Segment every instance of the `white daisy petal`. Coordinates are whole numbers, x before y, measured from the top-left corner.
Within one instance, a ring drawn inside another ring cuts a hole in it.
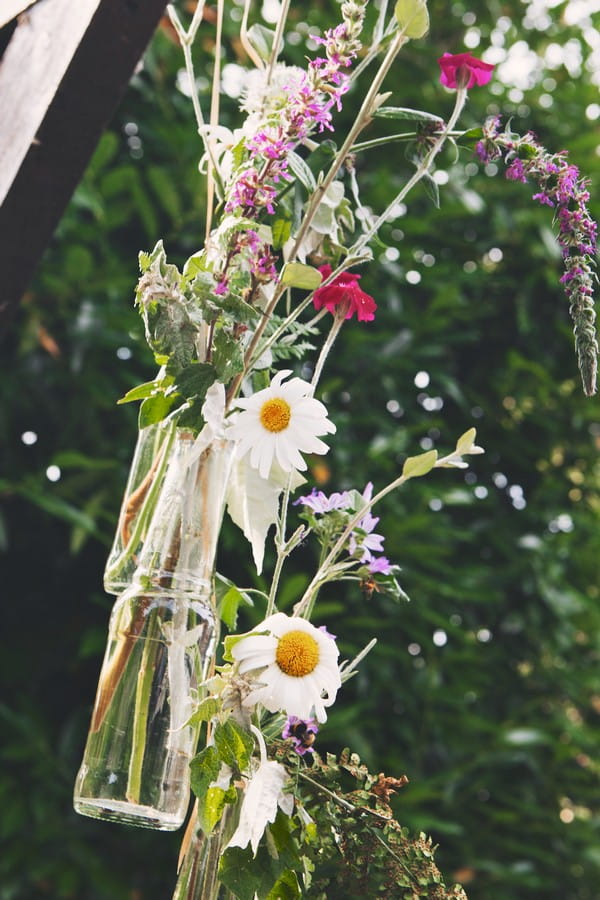
[[[327,417],[327,408],[313,397],[313,386],[297,377],[285,382],[292,370],[282,370],[273,377],[271,385],[248,398],[237,400],[236,404],[240,411],[231,416],[227,426],[226,437],[238,442],[237,452],[240,459],[249,453],[250,465],[259,471],[262,478],[269,479],[273,464],[277,463],[284,472],[303,471],[308,467],[301,453],[325,454],[329,448],[318,436],[336,432],[336,427]]]
[[[304,619],[276,613],[257,626],[256,631],[269,631],[268,635],[252,634],[239,640],[232,648],[232,654],[237,662],[240,673],[255,681],[244,702],[244,707],[261,703],[271,712],[282,711],[306,720],[315,714],[319,721],[326,721],[325,708],[334,702],[341,683],[340,671],[337,663],[339,652],[334,639]]]

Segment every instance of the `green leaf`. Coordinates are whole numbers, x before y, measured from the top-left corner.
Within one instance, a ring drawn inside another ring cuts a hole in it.
[[[214,733],[214,740],[220,756],[221,760],[235,770],[244,771],[248,766],[254,747],[254,740],[251,734],[240,727],[235,721],[230,718],[223,723],[217,724]]]
[[[211,697],[207,697],[202,701],[197,709],[190,718],[189,724],[198,725],[210,720],[219,713],[221,706],[215,698]]]
[[[289,263],[284,266],[281,275],[281,282],[286,285],[311,291],[319,287],[322,281],[322,276],[314,267],[299,263]]]
[[[161,393],[145,399],[139,409],[138,426],[140,430],[163,420],[181,401],[181,396],[175,392],[167,396]]]
[[[402,473],[403,477],[407,479],[416,477],[420,477],[428,473],[434,467],[437,460],[437,450],[431,450],[414,457],[408,457],[404,464]]]
[[[422,183],[427,194],[432,201],[437,210],[440,208],[439,186],[430,173],[426,172],[423,176]]]
[[[401,29],[405,36],[411,39],[418,39],[423,37],[429,30],[429,16],[425,0],[397,0],[394,10],[394,15]]]
[[[221,329],[216,333],[214,341],[214,349],[212,358],[215,371],[219,381],[226,383],[231,380],[234,376],[243,370],[244,366],[244,359],[242,349],[239,341],[229,335],[225,330]]]
[[[275,32],[255,22],[247,31],[247,37],[251,45],[256,51],[263,61],[268,62],[272,52],[275,36]],[[281,40],[278,50],[281,51]]]
[[[237,627],[237,615],[240,604],[245,603],[251,606],[253,605],[251,598],[246,594],[240,591],[236,586],[232,586],[221,599],[218,605],[218,613],[220,618],[231,631]]]
[[[303,158],[291,150],[287,157],[290,168],[295,176],[309,192],[314,192],[318,186],[311,170]]]
[[[223,657],[226,662],[233,663],[235,660],[231,653],[232,648],[241,640],[249,635],[245,634],[239,635],[228,635],[223,638]]]
[[[290,869],[286,869],[282,874],[266,897],[266,900],[295,900],[302,897],[297,877],[294,871]]]
[[[117,405],[119,405],[135,401],[140,399],[144,399],[152,395],[156,391],[157,386],[155,381],[150,381],[133,388],[117,401]]]
[[[457,454],[461,454],[469,450],[475,442],[476,434],[476,430],[473,426],[458,438],[456,445],[456,450]]]
[[[375,111],[374,116],[377,117],[392,119],[399,119],[415,121],[431,121],[442,122],[440,117],[425,111],[408,108],[398,107],[381,107]]]
[[[206,392],[216,379],[216,375],[214,367],[208,363],[191,363],[178,374],[177,379],[177,389],[184,398],[188,399],[196,396],[203,398],[206,394]]]
[[[221,766],[221,760],[216,746],[209,746],[203,750],[192,759],[190,764],[191,776],[191,788],[196,795],[200,799],[205,796],[211,782],[215,781],[219,773]]]
[[[275,221],[272,226],[273,248],[277,250],[281,249],[290,236],[291,232],[291,220],[280,218]]]
[[[200,254],[196,254],[190,257],[186,262],[183,269],[183,274],[187,280],[191,280],[200,273],[206,272],[205,259],[204,253]],[[214,280],[210,275],[212,284],[212,288],[214,288]]]
[[[216,825],[221,819],[226,803],[231,801],[231,795],[230,791],[225,791],[218,787],[214,786],[208,788],[205,795],[198,800],[198,820],[205,834],[210,834]],[[237,795],[233,787],[234,800]]]

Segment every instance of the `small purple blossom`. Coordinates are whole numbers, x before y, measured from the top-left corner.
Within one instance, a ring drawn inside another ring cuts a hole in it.
[[[388,558],[384,556],[375,557],[368,563],[367,568],[371,574],[379,574],[388,575],[392,573],[394,567],[390,562]]]
[[[520,181],[526,184],[527,180],[523,163],[519,158],[516,158],[509,166],[506,171],[506,177],[511,180]]]
[[[350,492],[334,493],[328,497],[324,493],[313,488],[311,494],[300,497],[294,503],[295,506],[301,504],[308,507],[317,514],[324,514],[336,510],[343,510],[348,509],[352,501]]]
[[[358,532],[352,532],[349,541],[349,551],[352,556],[358,551],[362,551],[361,562],[365,563],[373,560],[372,551],[383,551],[383,546],[384,536],[374,533],[373,530],[379,521],[379,517],[374,517],[368,512],[360,521],[357,526]]]
[[[293,748],[300,756],[304,756],[307,752],[312,753],[313,749],[312,744],[319,730],[317,722],[312,719],[303,720],[295,716],[289,716],[284,727],[282,734],[283,739],[291,739],[293,743]]]

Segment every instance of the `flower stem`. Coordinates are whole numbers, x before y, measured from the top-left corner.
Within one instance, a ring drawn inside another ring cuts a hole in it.
[[[270,591],[266,611],[265,618],[271,615],[275,608],[275,601],[282,569],[285,561],[289,553],[285,540],[285,527],[287,520],[287,513],[289,502],[291,482],[291,474],[286,484],[281,501],[280,512],[277,528],[276,542],[277,550],[277,558],[272,578]]]
[[[314,605],[316,594],[321,585],[328,580],[328,573],[343,549],[353,530],[369,511],[382,499],[397,488],[402,486],[409,478],[404,475],[400,475],[377,493],[371,500],[367,502],[352,516],[318,569],[299,602],[294,606],[293,615],[308,618]],[[434,468],[443,467],[445,463],[456,455],[456,451],[437,460]]]
[[[344,323],[346,308],[344,307],[342,311],[335,314],[333,323],[328,335],[321,349],[315,368],[311,381],[311,386],[315,389],[319,381],[325,362]]]
[[[467,89],[463,87],[457,89],[454,109],[449,121],[417,168],[415,172],[378,218],[373,222],[367,230],[351,248],[350,253],[360,253],[370,240],[379,230],[392,214],[395,206],[402,201],[413,187],[428,173],[435,158],[445,142],[452,134],[456,123],[464,107],[467,97]]]
[[[402,32],[398,32],[393,39],[366,95],[354,123],[323,180],[313,194],[310,201],[290,254],[290,258],[294,258],[328,188],[333,181],[341,165],[351,149],[358,135],[366,126],[371,118],[374,103],[379,89],[400,49],[408,40]]]
[[[150,644],[161,645],[154,641],[144,641],[142,648],[142,656],[137,678],[134,711],[134,722],[132,738],[132,745],[127,784],[126,796],[129,803],[138,804],[140,799],[142,780],[142,771],[147,741],[147,732],[150,697],[154,675],[154,661],[149,659]],[[152,610],[148,624],[150,630],[155,624],[155,610]]]

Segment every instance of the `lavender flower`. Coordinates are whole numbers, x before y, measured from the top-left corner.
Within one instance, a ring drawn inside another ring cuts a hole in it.
[[[350,492],[334,493],[328,497],[324,493],[313,488],[311,494],[300,497],[294,503],[295,506],[301,504],[311,509],[315,514],[324,514],[336,510],[345,510],[349,508],[352,502],[352,497]]]
[[[594,261],[597,245],[597,224],[590,216],[587,206],[589,199],[588,181],[580,177],[578,167],[568,162],[566,151],[550,154],[531,132],[522,136],[500,131],[500,118],[496,116],[487,120],[483,129],[483,138],[476,146],[476,153],[480,160],[487,162],[502,157],[507,165],[506,178],[525,183],[531,181],[539,187],[532,198],[554,210],[558,231],[557,239],[562,251],[565,273],[560,279],[569,302],[569,312],[574,325],[575,346],[585,394],[591,397],[596,391],[598,345],[595,328],[595,313],[593,301]]]

